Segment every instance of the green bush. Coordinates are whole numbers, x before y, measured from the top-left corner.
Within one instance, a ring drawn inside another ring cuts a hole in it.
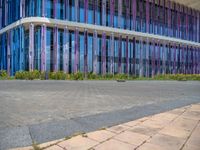
[[[98,75],[94,73],[90,72],[89,74],[88,72],[87,79],[92,80],[99,78],[98,77]]]
[[[6,71],[7,70],[0,70],[0,79],[8,79],[9,77]]]
[[[49,79],[56,80],[65,80],[66,79],[66,75],[63,71],[59,71],[57,72],[50,72],[49,75]]]
[[[84,78],[84,74],[80,72],[75,73],[71,74],[71,79],[74,80],[83,80]]]

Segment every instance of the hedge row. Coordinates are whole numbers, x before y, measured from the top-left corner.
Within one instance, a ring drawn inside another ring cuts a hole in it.
[[[42,72],[35,70],[30,72],[28,71],[20,71],[16,72],[14,78],[16,79],[25,80],[35,80],[33,79],[46,80],[48,79],[53,80],[85,80],[83,79],[90,80],[177,80],[181,81],[192,80],[196,80],[200,81],[200,74],[172,74],[158,75],[153,78],[140,77],[130,76],[129,76],[125,74],[118,74],[112,75],[114,74],[99,75],[92,73],[85,74],[80,72],[69,74],[64,73],[63,71],[53,72]],[[8,76],[6,71],[4,70],[0,70],[0,79],[4,80],[7,79],[12,79],[13,77],[10,77]]]

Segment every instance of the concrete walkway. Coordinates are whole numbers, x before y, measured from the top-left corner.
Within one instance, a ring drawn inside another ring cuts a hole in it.
[[[131,150],[135,149],[140,150],[200,150],[200,103],[198,104],[194,104],[184,107],[176,109],[166,112],[146,117],[133,121],[122,124],[115,126],[88,133],[85,133],[59,140],[42,144],[40,145],[35,145],[35,148],[39,148],[47,150],[108,150]],[[32,147],[27,147],[22,150],[34,149]],[[14,150],[19,150],[18,148]]]

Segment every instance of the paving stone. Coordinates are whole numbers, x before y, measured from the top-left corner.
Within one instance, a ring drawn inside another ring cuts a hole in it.
[[[131,128],[123,125],[116,125],[118,126],[114,126],[106,129],[106,130],[116,133],[120,133],[125,131]]]
[[[130,131],[127,131],[123,132],[113,138],[121,141],[124,142],[138,146],[148,139],[150,137],[142,134],[136,133]]]
[[[126,126],[131,127],[135,126],[141,123],[141,122],[137,120],[138,121],[132,121],[122,124],[122,125]]]
[[[95,141],[85,137],[79,136],[75,137],[73,137],[73,138],[62,142],[58,144],[56,144],[63,148],[66,148],[68,150],[81,150],[85,149],[85,150],[90,148],[93,147],[99,143]]]
[[[48,148],[44,149],[47,150],[64,150],[64,149],[56,145],[52,146]]]
[[[149,143],[146,143],[142,145],[136,150],[168,150],[164,148],[166,147],[164,147],[157,145]]]
[[[200,150],[200,147],[198,146],[193,145],[189,144],[186,144],[183,148],[182,150]]]
[[[39,145],[40,148],[44,148],[50,146],[50,145],[54,145],[65,140],[66,139],[58,139],[60,140],[56,140],[44,143],[40,144]]]
[[[158,134],[159,129],[148,127],[140,125],[138,125],[133,127],[128,131],[131,131],[137,133],[143,134],[148,136],[152,136],[156,134],[157,132]]]
[[[112,132],[105,130],[98,130],[100,131],[91,132],[86,134],[88,138],[89,138],[96,141],[101,142],[102,142],[114,136],[115,135],[117,135]]]
[[[200,111],[195,111],[191,110],[193,111],[189,110],[191,111],[186,111],[185,114],[184,112],[182,116],[185,118],[187,118],[197,120],[199,121],[200,119]]]
[[[190,133],[190,131],[180,128],[172,126],[168,126],[163,129],[159,131],[159,133],[172,136],[180,138],[187,139],[189,137]]]
[[[184,139],[179,138],[167,135],[162,134],[158,134],[152,137],[152,138],[147,141],[152,144],[158,145],[165,148],[165,149],[174,150],[179,150],[181,148],[185,141]]]
[[[199,122],[197,120],[189,119],[190,118],[185,118],[181,116],[179,117],[170,124],[170,126],[171,126],[184,129],[190,131],[192,131],[197,124]]]
[[[136,146],[126,143],[113,139],[111,139],[107,141],[103,143],[102,143],[99,145],[93,148],[96,150],[132,150],[136,148]]]

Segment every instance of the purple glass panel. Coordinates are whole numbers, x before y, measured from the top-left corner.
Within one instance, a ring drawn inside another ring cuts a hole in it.
[[[149,40],[147,37],[146,44],[146,77],[149,77]]]
[[[130,29],[130,22],[129,24],[130,20],[130,1],[128,0],[126,0],[126,29]]]
[[[46,26],[44,23],[41,28],[41,69],[42,73],[44,71],[46,71]]]
[[[136,0],[132,0],[132,29],[135,30],[136,30]]]
[[[122,28],[121,24],[122,26],[122,18],[121,20],[122,16],[122,0],[118,0],[118,27],[121,28]]]
[[[33,71],[34,67],[34,24],[31,23],[29,26],[29,71]]]
[[[56,25],[53,30],[53,71],[58,71],[58,28]]]
[[[84,0],[84,20],[86,24],[88,21],[88,0]]]
[[[133,45],[132,43],[133,47],[133,50],[132,48],[133,52],[133,56],[132,61],[133,61],[133,65],[132,68],[133,66],[132,70],[132,74],[135,75],[136,75],[135,68],[136,59],[135,54],[135,49],[136,43],[135,45],[136,40],[134,36],[133,39]]]
[[[139,42],[140,46],[140,52],[139,65],[139,74],[141,78],[143,75],[143,42],[142,37]]]
[[[95,30],[93,34],[93,73],[95,73],[96,75],[97,71],[97,44],[98,46],[97,39],[97,31]]]
[[[114,27],[114,8],[115,2],[114,4],[115,0],[110,0],[110,26],[113,27]]]
[[[79,65],[78,60],[78,41],[79,31],[77,27],[75,30],[75,44],[74,57],[74,72],[75,74],[78,70],[78,63]]]
[[[146,0],[146,32],[149,33],[149,18],[150,20],[149,16],[150,12],[149,7],[149,0]]]
[[[118,45],[118,73],[121,74],[122,72],[121,64],[122,58],[121,59],[122,55],[122,35],[119,36]]]
[[[67,26],[64,30],[64,34],[63,37],[64,35],[63,40],[63,70],[65,73],[69,73],[69,32]]]
[[[42,0],[42,17],[45,17],[45,1],[47,0]]]
[[[75,21],[77,21],[78,23],[79,19],[79,0],[75,0]]]
[[[103,32],[102,39],[102,74],[105,75],[106,73],[106,34],[107,33]]]
[[[69,0],[65,0],[64,3],[64,12],[65,20],[68,20],[69,18]]]
[[[93,23],[96,24],[97,24],[97,14],[98,4],[98,0],[93,0]]]
[[[157,63],[158,71],[157,73],[159,76],[160,72],[160,57],[161,45],[160,41],[158,41],[157,46],[158,52]]]
[[[106,26],[106,0],[102,0],[102,25],[105,26]]]
[[[153,48],[152,55],[152,77],[156,76],[155,75],[155,41],[153,39],[152,44]]]
[[[129,58],[128,51],[129,43],[129,39],[127,35],[126,38],[126,74],[130,73],[129,72]]]
[[[10,48],[11,44],[11,41],[10,43],[11,38],[10,31],[8,31],[7,34],[7,73],[9,77],[10,75],[10,68],[11,68],[10,64],[11,58],[10,60],[11,54],[11,49],[10,51],[11,47]]]
[[[57,11],[56,6],[57,0],[53,0],[53,18],[56,18],[56,12],[57,14],[56,9]]]
[[[197,42],[200,42],[200,13],[198,11],[196,15],[197,15]]]
[[[174,54],[173,67],[173,73],[176,74],[176,46],[175,44],[173,50]]]
[[[162,68],[162,74],[166,74],[166,50],[165,52],[166,48],[166,44],[164,43],[163,42],[162,49],[162,66],[163,70]]]
[[[172,1],[168,0],[168,36],[171,36],[171,2]]]
[[[110,60],[110,73],[113,74],[114,74],[114,35],[115,34],[111,33],[110,41],[111,47]]]
[[[86,74],[88,71],[88,59],[87,61],[88,55],[88,32],[85,28],[84,35],[84,73]]]

